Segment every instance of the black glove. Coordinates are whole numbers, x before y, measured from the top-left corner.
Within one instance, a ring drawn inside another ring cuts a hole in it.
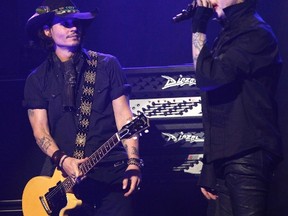
[[[212,17],[213,13],[213,9],[211,8],[206,7],[198,6],[192,20],[192,32],[194,33],[198,32],[202,33],[206,33],[206,30],[209,19]]]

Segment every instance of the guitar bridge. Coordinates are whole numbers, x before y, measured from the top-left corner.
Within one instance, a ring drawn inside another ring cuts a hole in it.
[[[39,197],[41,203],[48,215],[50,215],[52,212],[49,207],[44,197],[42,196]]]

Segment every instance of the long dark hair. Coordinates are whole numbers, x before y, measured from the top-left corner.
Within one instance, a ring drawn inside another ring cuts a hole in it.
[[[45,50],[43,51],[49,52],[53,52],[54,50],[54,42],[52,38],[45,35],[43,28],[42,30],[41,28],[38,32],[38,41],[36,41],[37,45],[41,48]]]

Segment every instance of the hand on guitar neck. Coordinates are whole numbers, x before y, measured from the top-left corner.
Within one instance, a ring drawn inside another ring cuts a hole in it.
[[[68,156],[66,159],[65,156],[61,157],[65,159],[64,160],[63,163],[60,159],[60,164],[62,164],[61,169],[62,173],[64,177],[70,177],[77,182],[79,182],[83,180],[86,177],[80,168],[81,164],[88,160],[88,157],[83,159],[78,159],[71,157]]]

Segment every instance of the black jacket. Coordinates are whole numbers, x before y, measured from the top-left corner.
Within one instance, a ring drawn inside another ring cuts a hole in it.
[[[228,158],[255,148],[260,148],[268,151],[279,157],[281,156],[280,141],[280,137],[277,125],[277,106],[274,98],[281,69],[281,62],[276,39],[270,28],[255,11],[255,5],[247,2],[228,7],[224,10],[226,17],[223,25],[223,29],[216,40],[211,52],[206,45],[201,51],[197,63],[196,77],[198,86],[202,91],[203,120],[205,133],[205,142],[204,146],[205,162],[208,163],[219,159]]]

